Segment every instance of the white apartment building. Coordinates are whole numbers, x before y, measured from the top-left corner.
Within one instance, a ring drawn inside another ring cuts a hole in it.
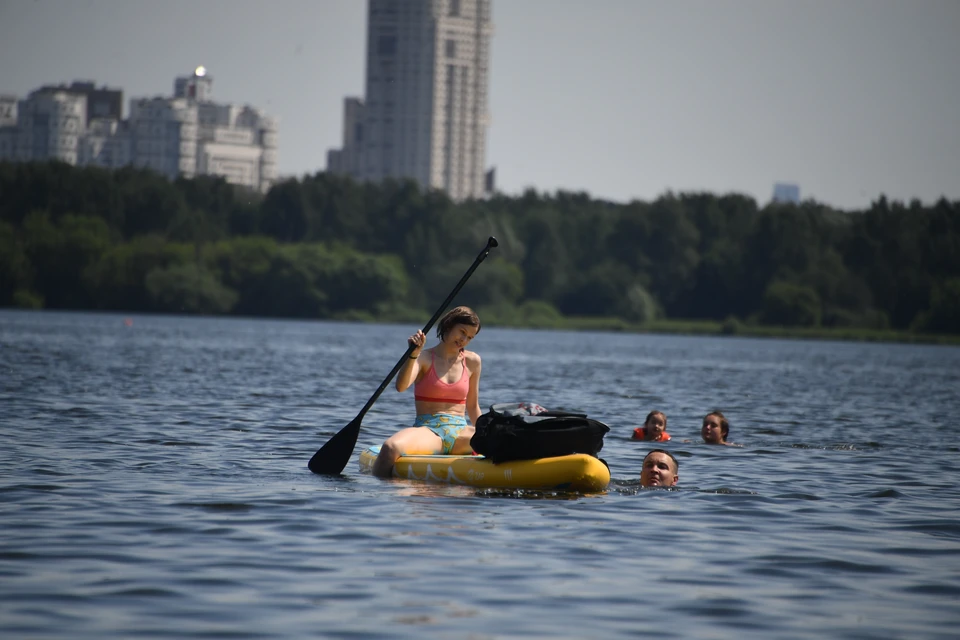
[[[24,101],[0,95],[0,160],[23,161],[57,159],[76,165],[93,165],[116,168],[130,165],[154,170],[172,179],[178,176],[221,175],[229,182],[265,192],[277,179],[277,124],[275,119],[252,107],[212,102],[212,80],[201,66],[191,75],[175,79],[173,97],[138,98],[130,100],[128,120],[121,119],[122,91],[94,88],[93,83],[74,82],[71,86],[44,87],[33,92]]]
[[[13,102],[15,98],[5,96],[2,100],[5,126],[0,127],[0,159],[25,161],[37,158],[56,159],[72,164],[77,164],[80,139],[85,129],[87,117],[87,99],[82,95],[63,90],[42,89],[34,92],[29,100]]]
[[[425,188],[444,189],[454,201],[480,197],[485,193],[485,165],[489,61],[489,44],[492,31],[490,0],[368,0],[368,21],[365,99],[346,98],[344,112],[343,148],[328,151],[327,168],[330,172],[348,175],[360,180],[378,182],[387,178],[412,178]]]

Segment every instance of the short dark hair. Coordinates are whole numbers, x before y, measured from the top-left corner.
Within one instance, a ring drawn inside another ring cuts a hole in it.
[[[650,450],[644,457],[643,462],[645,462],[646,458],[653,453],[661,453],[665,454],[673,461],[674,467],[674,472],[678,474],[679,468],[679,463],[673,454],[668,451],[664,449],[659,448],[655,448]]]
[[[475,312],[470,308],[465,306],[459,306],[452,309],[442,316],[437,326],[436,334],[441,341],[448,331],[456,325],[461,324],[476,327],[478,334],[481,327],[480,319]]]

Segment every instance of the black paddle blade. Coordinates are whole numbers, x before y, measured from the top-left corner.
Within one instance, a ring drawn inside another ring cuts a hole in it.
[[[341,430],[325,444],[313,455],[308,464],[309,469],[314,473],[324,475],[340,475],[348,463],[356,445],[361,424],[361,417],[359,416]]]

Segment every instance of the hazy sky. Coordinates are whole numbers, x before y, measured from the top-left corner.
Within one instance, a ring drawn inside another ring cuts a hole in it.
[[[960,198],[960,0],[494,0],[487,164],[497,167],[498,188],[513,196],[525,189],[585,191],[593,197],[617,201],[652,200],[667,191],[743,192],[766,204],[776,181],[799,183],[802,195],[846,210],[864,207],[883,193],[894,200]],[[42,85],[85,79],[124,90],[125,113],[129,98],[172,94],[173,79],[205,64],[214,80],[214,100],[255,105],[279,118],[279,170],[297,176],[325,169],[326,149],[340,146],[343,97],[363,95],[365,60],[366,1],[357,0],[0,0],[0,93],[22,97]]]

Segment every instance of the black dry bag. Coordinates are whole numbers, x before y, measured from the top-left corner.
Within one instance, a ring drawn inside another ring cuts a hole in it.
[[[609,430],[608,426],[581,413],[547,409],[533,402],[492,404],[488,412],[480,416],[475,425],[475,433],[470,442],[474,451],[497,463],[515,460],[525,460],[581,453],[597,456],[603,445],[603,437]]]

